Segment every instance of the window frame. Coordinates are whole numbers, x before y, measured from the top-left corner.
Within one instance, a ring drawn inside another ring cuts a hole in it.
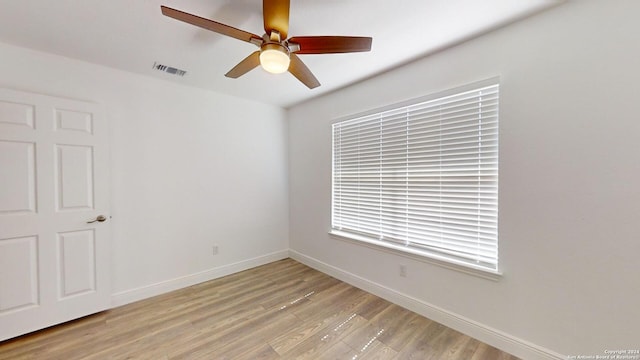
[[[388,241],[380,240],[353,232],[347,232],[334,228],[335,195],[336,179],[334,174],[336,161],[334,144],[334,125],[343,122],[396,110],[431,101],[491,86],[497,86],[499,93],[500,83],[499,77],[494,77],[485,80],[476,82],[420,97],[355,114],[342,117],[332,121],[331,177],[330,234],[333,238],[363,245],[413,259],[427,262],[451,269],[493,280],[497,280],[502,276],[500,258],[496,258],[495,269],[480,265],[476,265],[468,261],[459,261],[454,258],[428,251],[421,251],[413,247],[403,245]],[[498,221],[499,207],[499,187],[495,194],[495,211],[496,221]],[[498,93],[498,104],[496,118],[498,128],[496,131],[499,138],[500,98]],[[499,249],[498,236],[498,226],[496,222],[495,246],[496,256]],[[498,186],[499,166],[498,160],[496,175],[496,186]],[[496,151],[500,148],[496,145]]]

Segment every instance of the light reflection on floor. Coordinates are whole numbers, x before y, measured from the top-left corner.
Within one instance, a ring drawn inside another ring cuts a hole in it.
[[[311,296],[315,293],[315,291],[311,291],[303,296],[296,299],[292,301],[287,305],[285,305],[280,308],[280,310],[284,310],[285,309],[289,306],[293,305]]]
[[[360,353],[353,356],[351,360],[355,360],[359,358],[360,354],[361,356],[373,342],[384,333],[385,329],[381,329],[360,349]],[[315,294],[315,291],[312,291],[290,302],[286,305],[281,306],[279,310],[284,310],[289,307],[300,302],[301,301],[306,299]],[[349,317],[334,328],[332,332],[337,332],[357,316],[357,314],[353,312]],[[325,341],[329,339],[331,335],[331,332],[324,335],[321,339],[321,341]]]
[[[360,351],[360,353],[363,353],[378,337],[384,333],[384,329],[382,329],[378,331],[378,333],[374,336],[364,345]],[[358,358],[360,354],[357,354],[352,357],[352,360],[356,360]]]
[[[340,324],[335,328],[334,327],[333,331],[336,332],[346,324],[358,315],[354,313],[348,318]],[[324,341],[328,339],[330,335],[331,334],[327,334],[321,338],[321,341]]]

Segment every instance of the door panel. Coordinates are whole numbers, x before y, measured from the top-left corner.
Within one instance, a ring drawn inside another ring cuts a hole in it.
[[[0,89],[0,341],[9,338],[106,309],[110,302],[110,235],[108,179],[108,150],[107,127],[101,109],[97,104],[4,89]],[[90,222],[99,215],[107,216],[106,222]]]
[[[38,304],[38,291],[37,236],[22,237],[9,239],[0,239],[0,286],[3,290],[0,294],[0,314],[22,310]]]
[[[1,176],[2,186],[0,186],[0,215],[17,215],[22,214],[35,213],[36,196],[35,185],[35,144],[30,142],[0,141],[0,169],[7,169],[7,171],[3,171]]]
[[[90,146],[66,145],[56,145],[56,163],[55,172],[57,208],[58,211],[79,210],[89,210],[93,209],[93,196],[94,192],[93,179],[93,148]]]
[[[34,119],[35,107],[32,105],[8,102],[6,101],[0,101],[0,123],[12,125],[25,126],[33,129],[35,124]]]
[[[62,109],[56,109],[56,130],[61,131],[76,131],[83,132],[88,134],[92,134],[93,124],[92,114],[90,113],[66,110]]]
[[[93,229],[62,233],[58,234],[58,248],[59,260],[58,258],[59,270],[60,298],[64,298],[96,291],[95,284],[96,263],[95,254],[95,237]]]

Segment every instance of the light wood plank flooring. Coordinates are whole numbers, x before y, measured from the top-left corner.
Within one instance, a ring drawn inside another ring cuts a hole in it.
[[[287,259],[121,307],[0,343],[0,359],[240,359],[465,359],[515,360],[516,358],[485,344],[290,259]]]

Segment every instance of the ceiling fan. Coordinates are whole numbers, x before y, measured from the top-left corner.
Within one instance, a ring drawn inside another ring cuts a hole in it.
[[[265,34],[261,36],[248,32],[214,21],[161,5],[162,14],[175,19],[224,35],[254,44],[260,48],[244,59],[224,75],[231,78],[238,78],[260,65],[268,72],[277,74],[288,71],[309,88],[313,89],[321,84],[297,55],[359,52],[370,51],[372,42],[372,37],[334,36],[308,36],[288,37],[290,0],[263,0],[263,18]]]

